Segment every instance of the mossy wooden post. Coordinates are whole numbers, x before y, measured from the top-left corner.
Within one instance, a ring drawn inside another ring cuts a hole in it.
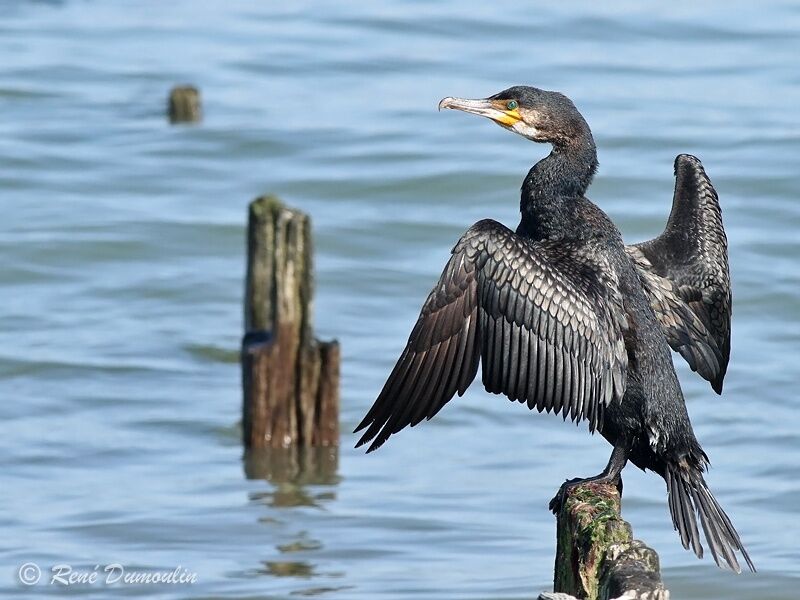
[[[320,342],[313,337],[313,271],[311,226],[309,217],[303,213],[286,207],[274,197],[263,196],[250,203],[247,247],[248,255],[245,297],[245,334],[242,345],[243,391],[243,441],[247,448],[283,448],[295,446],[338,446],[338,429],[339,347],[337,342]]]
[[[658,556],[653,550],[633,538],[630,525],[620,516],[620,496],[616,488],[609,485],[588,483],[576,487],[570,492],[557,517],[557,543],[555,565],[554,590],[583,599],[596,600],[608,600],[616,598],[651,600],[668,600],[669,596],[661,581]]]
[[[202,116],[202,112],[200,92],[196,87],[189,85],[174,86],[170,93],[168,103],[168,115],[171,123],[196,122],[201,120]]]

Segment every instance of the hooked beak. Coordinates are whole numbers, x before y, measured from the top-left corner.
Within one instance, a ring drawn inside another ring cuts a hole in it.
[[[485,99],[466,99],[447,97],[439,101],[438,110],[449,109],[460,110],[469,113],[488,118],[505,127],[511,127],[522,119],[518,109],[510,110],[507,109],[504,101]]]

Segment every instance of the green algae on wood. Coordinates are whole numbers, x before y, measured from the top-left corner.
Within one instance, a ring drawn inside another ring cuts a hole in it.
[[[557,517],[557,541],[554,582],[554,591],[570,594],[580,599],[601,600],[622,597],[633,599],[666,600],[670,596],[661,583],[657,554],[640,542],[633,539],[630,525],[620,517],[620,494],[613,485],[585,483],[570,490]]]

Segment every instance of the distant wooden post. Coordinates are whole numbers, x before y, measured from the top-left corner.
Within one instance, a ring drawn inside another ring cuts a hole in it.
[[[196,87],[189,85],[175,86],[170,92],[168,104],[168,114],[171,123],[194,122],[200,121],[202,117],[201,97],[199,91]]]
[[[274,197],[263,196],[250,203],[247,248],[248,256],[245,298],[245,333],[242,344],[243,390],[243,437],[246,448],[283,448],[295,446],[338,446],[339,348],[337,341],[321,342],[313,338],[313,250],[310,220],[304,213],[286,207]]]
[[[554,583],[555,591],[590,600],[607,600],[623,597],[627,600],[669,600],[669,592],[665,590],[661,580],[658,555],[640,541],[633,539],[630,525],[620,517],[620,495],[614,486],[588,483],[578,486],[572,490],[557,517],[557,542]],[[544,593],[541,598],[556,597]]]

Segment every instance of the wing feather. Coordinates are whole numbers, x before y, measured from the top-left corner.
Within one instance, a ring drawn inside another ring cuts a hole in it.
[[[476,224],[459,240],[437,285],[428,296],[406,346],[377,399],[357,429],[365,431],[358,445],[371,442],[370,451],[380,446],[390,435],[436,414],[457,393],[461,396],[474,378],[482,361],[484,385],[489,392],[500,393],[540,411],[560,411],[575,421],[587,419],[593,431],[605,404],[622,398],[628,359],[622,338],[625,325],[624,310],[613,268],[586,247],[530,241],[489,219]]]
[[[653,240],[626,247],[638,271],[643,284],[651,299],[651,304],[673,350],[679,352],[693,370],[709,381],[716,392],[721,393],[730,354],[730,328],[732,308],[727,242],[718,196],[699,159],[683,153],[675,161],[675,190],[672,209],[664,232]]]

